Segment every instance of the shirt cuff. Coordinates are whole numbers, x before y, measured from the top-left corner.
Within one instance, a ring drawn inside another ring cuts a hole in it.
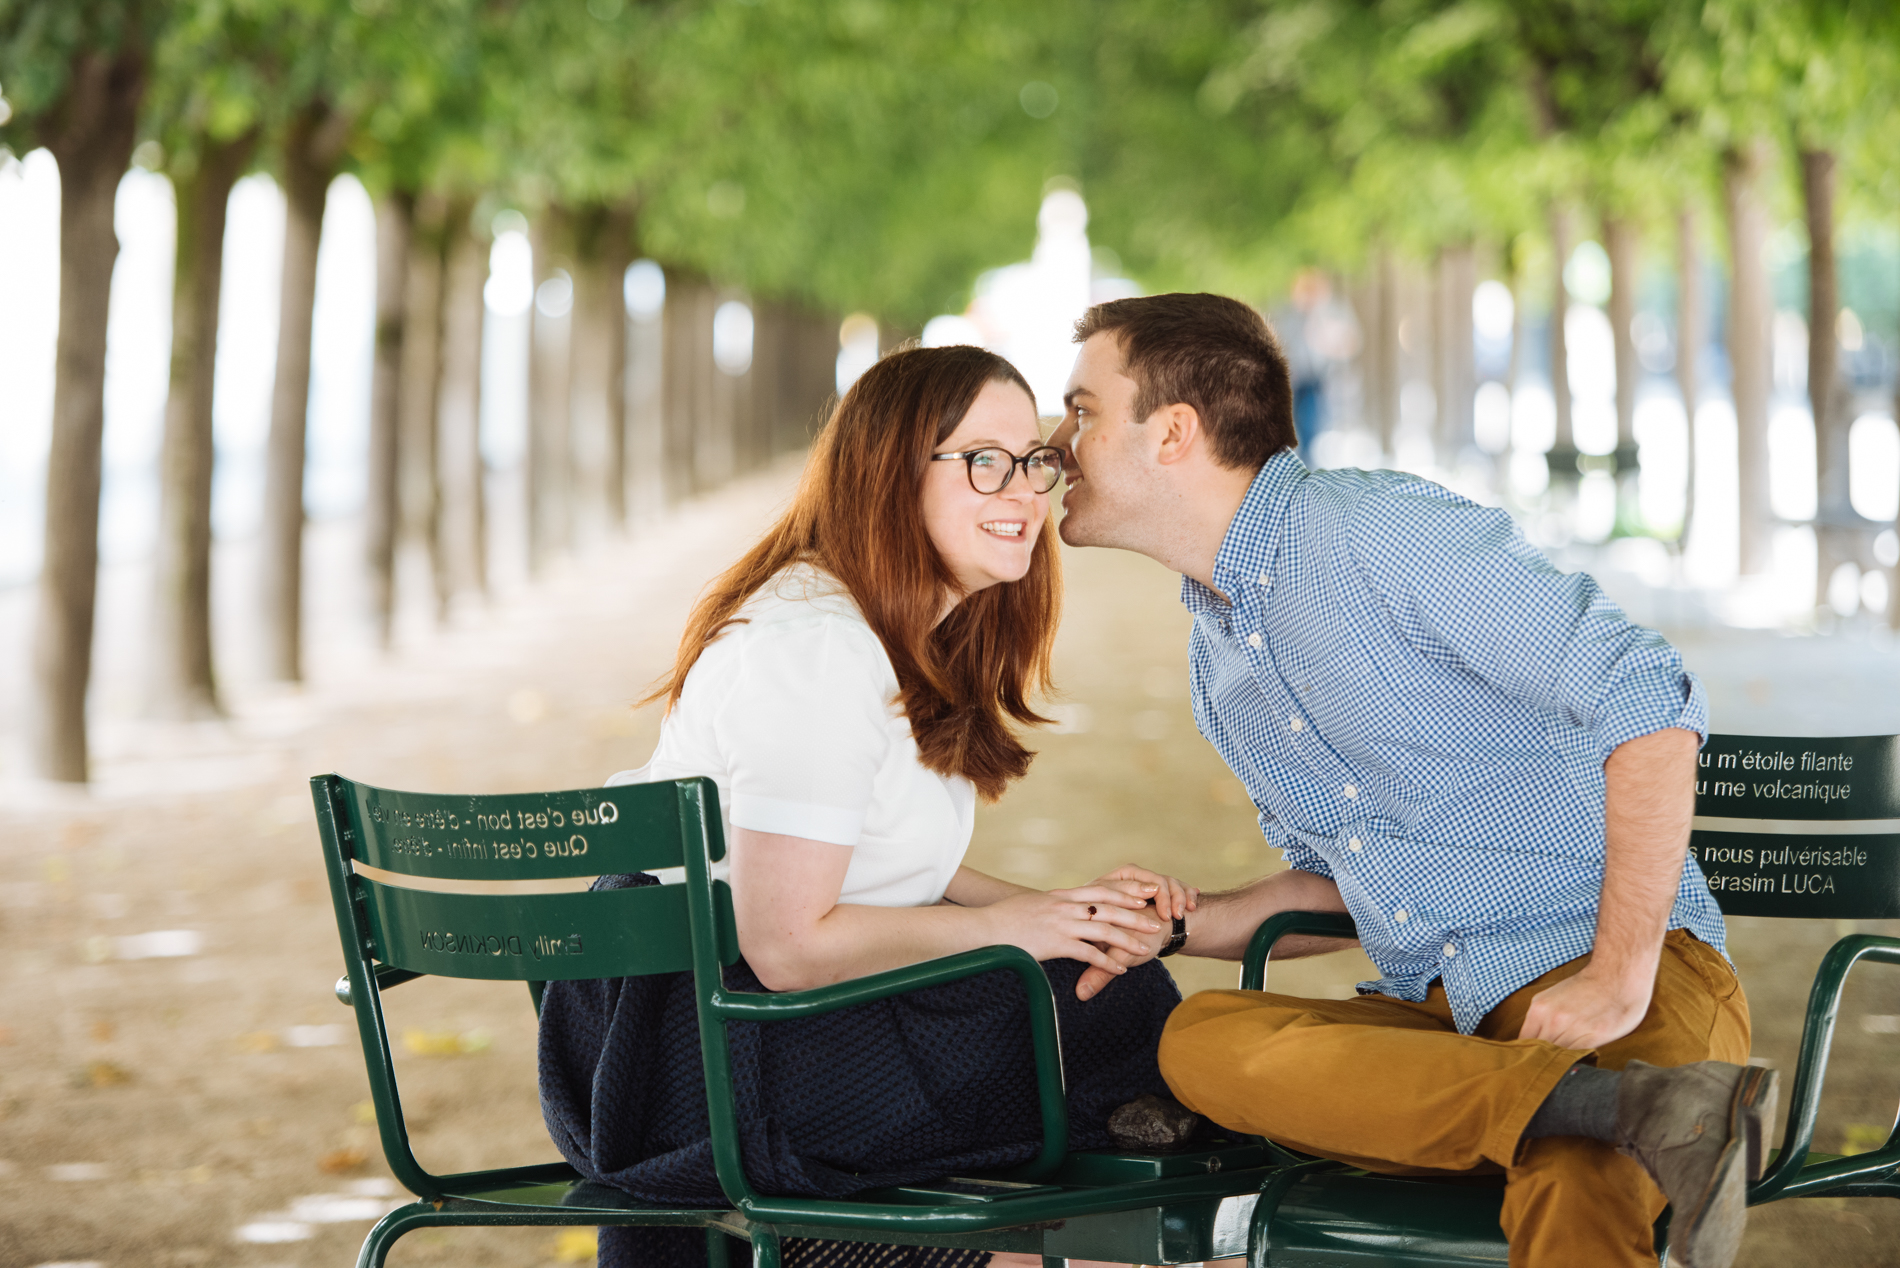
[[[734,827],[743,827],[753,831],[798,837],[847,846],[855,846],[862,836],[864,813],[835,807],[784,800],[756,795],[734,794],[729,818]]]
[[[1614,749],[1627,741],[1674,727],[1694,731],[1706,743],[1709,728],[1706,690],[1693,672],[1676,668],[1651,670],[1619,684],[1615,698],[1606,704],[1597,732],[1602,758],[1606,759]]]
[[[1279,846],[1286,861],[1291,869],[1312,873],[1328,879],[1334,879],[1334,874],[1330,865],[1322,855],[1303,844]]]

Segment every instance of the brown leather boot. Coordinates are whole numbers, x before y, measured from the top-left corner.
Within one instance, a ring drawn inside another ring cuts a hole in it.
[[[1671,1202],[1670,1261],[1682,1268],[1726,1268],[1736,1256],[1746,1223],[1746,1183],[1761,1175],[1778,1094],[1778,1074],[1765,1068],[1707,1061],[1676,1067],[1657,1067],[1634,1059],[1623,1069],[1617,1108],[1617,1149],[1641,1163]]]

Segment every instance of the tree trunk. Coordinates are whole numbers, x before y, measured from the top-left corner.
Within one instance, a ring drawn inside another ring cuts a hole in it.
[[[1851,506],[1849,478],[1849,419],[1837,381],[1839,297],[1834,245],[1835,154],[1822,150],[1805,150],[1800,154],[1809,242],[1808,385],[1817,451],[1817,607],[1825,602],[1832,572],[1840,563],[1860,561],[1862,522]]]
[[[1569,211],[1561,206],[1553,204],[1549,212],[1552,263],[1549,332],[1550,385],[1555,412],[1555,439],[1551,450],[1550,468],[1553,481],[1573,481],[1577,478],[1576,451],[1572,421],[1572,400],[1568,374],[1566,323],[1569,304],[1564,272],[1572,247]]]
[[[447,210],[440,195],[425,193],[417,199],[409,228],[402,343],[399,366],[396,455],[397,556],[414,549],[423,552],[433,593],[439,597],[446,589],[439,537],[440,491],[437,467],[439,402],[443,343],[443,267]]]
[[[1616,525],[1620,531],[1633,532],[1641,528],[1634,416],[1639,370],[1633,336],[1638,279],[1637,232],[1632,222],[1620,216],[1604,215],[1601,220],[1605,249],[1610,262],[1611,286],[1607,316],[1612,329],[1617,437],[1614,459],[1617,490]]]
[[[442,361],[438,416],[437,466],[439,487],[437,542],[443,565],[438,575],[443,584],[438,592],[439,613],[445,618],[458,596],[481,596],[486,590],[484,467],[480,443],[481,363],[488,258],[487,241],[471,229],[472,204],[456,204],[449,214],[442,303]]]
[[[627,420],[626,462],[629,488],[630,518],[636,525],[659,519],[667,504],[665,417],[663,404],[665,351],[663,342],[664,306],[672,301],[668,297],[660,312],[627,321],[627,367],[625,376]]]
[[[547,284],[566,276],[571,287],[573,278],[557,265],[555,252],[566,235],[565,217],[559,208],[550,207],[534,223],[532,233],[536,298],[531,314],[528,463],[529,564],[531,573],[540,574],[554,557],[572,546],[571,494],[573,469],[570,386],[573,291],[569,290],[566,308],[549,308],[556,289]]]
[[[401,518],[399,485],[403,348],[410,246],[417,204],[413,192],[397,190],[382,199],[377,210],[377,266],[376,329],[369,426],[367,497],[365,519],[365,560],[370,582],[372,614],[380,644],[387,649],[391,641],[394,610],[395,549]]]
[[[1434,339],[1434,390],[1438,404],[1437,427],[1441,464],[1448,470],[1455,469],[1462,454],[1474,445],[1473,422],[1475,359],[1472,301],[1475,284],[1475,252],[1470,242],[1442,248],[1439,255],[1436,269]]]
[[[712,338],[713,320],[720,299],[712,284],[702,281],[688,288],[688,361],[686,366],[693,403],[693,488],[696,493],[712,492],[727,483],[734,473],[732,395],[724,390],[725,376],[715,363]]]
[[[1399,310],[1399,286],[1396,263],[1389,249],[1381,248],[1376,256],[1373,309],[1364,337],[1367,359],[1367,407],[1382,453],[1389,459],[1393,452],[1399,419],[1400,351],[1398,340]]]
[[[1524,307],[1524,286],[1513,244],[1508,238],[1502,251],[1504,280],[1512,298],[1512,313],[1509,338],[1510,345],[1504,381],[1514,418],[1523,363]],[[1514,428],[1507,436],[1507,441],[1494,457],[1494,485],[1500,495],[1508,499],[1513,497],[1511,478],[1512,457],[1515,450]]]
[[[574,290],[570,345],[570,411],[577,505],[589,536],[624,525],[626,317],[623,280],[630,260],[631,216],[623,209],[594,207],[574,215]]]
[[[301,109],[291,121],[282,147],[286,210],[278,340],[266,464],[261,595],[268,676],[280,681],[297,682],[303,678],[301,627],[302,541],[305,520],[304,476],[317,258],[327,193],[348,136],[348,121],[319,100]]]
[[[34,704],[32,752],[35,772],[46,779],[82,783],[89,777],[86,708],[95,607],[107,318],[113,265],[119,248],[113,223],[117,186],[128,165],[147,74],[143,47],[128,35],[118,52],[88,51],[75,56],[65,102],[41,137],[57,162],[60,178],[60,286],[52,428],[47,470],[43,563],[39,574],[34,646]]]
[[[699,412],[697,328],[703,284],[689,275],[668,270],[667,299],[662,315],[664,359],[662,400],[664,413],[666,496],[669,507],[683,501],[695,491],[695,444],[701,421]]]
[[[1675,370],[1686,418],[1687,470],[1683,516],[1677,539],[1678,550],[1687,542],[1695,509],[1696,485],[1696,416],[1699,404],[1700,354],[1706,335],[1706,300],[1703,290],[1695,211],[1685,208],[1678,212],[1678,303]]]
[[[256,129],[223,142],[202,137],[195,163],[173,176],[177,209],[171,363],[160,464],[160,512],[154,564],[154,602],[148,709],[154,716],[186,719],[218,716],[222,712],[216,691],[210,611],[212,477],[214,464],[213,399],[224,239],[229,195],[254,151],[258,137]]]
[[[1724,186],[1731,254],[1729,351],[1738,434],[1741,573],[1748,576],[1763,573],[1770,568],[1772,523],[1767,450],[1771,309],[1764,253],[1768,217],[1760,189],[1769,158],[1767,143],[1757,140],[1725,155]]]
[[[788,321],[785,306],[775,303],[754,303],[754,328],[752,362],[748,372],[747,402],[749,429],[747,439],[748,465],[760,469],[771,462],[778,425],[778,411],[784,406]]]

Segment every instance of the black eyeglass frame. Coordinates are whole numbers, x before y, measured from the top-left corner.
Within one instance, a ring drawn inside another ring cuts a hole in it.
[[[1023,471],[1026,480],[1030,480],[1028,465],[1040,454],[1054,454],[1053,469],[1055,474],[1046,488],[1036,489],[1031,481],[1033,492],[1044,494],[1051,492],[1062,475],[1065,463],[1065,452],[1057,446],[1039,445],[1020,457],[999,446],[986,446],[975,450],[957,451],[931,455],[930,462],[963,459],[966,465],[966,476],[973,491],[986,495],[1001,493],[1007,487],[1019,468]],[[1003,454],[1009,460],[1010,466],[1002,480],[994,490],[985,490],[978,485],[974,476],[974,458],[987,453]]]

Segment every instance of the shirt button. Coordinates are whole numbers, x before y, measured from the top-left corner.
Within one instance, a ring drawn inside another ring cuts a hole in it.
[[[1257,649],[1262,646],[1262,639],[1260,634],[1256,632],[1248,635],[1247,642],[1250,647]]]
[[[1404,924],[1408,919],[1410,913],[1403,909],[1398,909],[1394,914],[1394,919],[1396,923]]]
[[[1446,943],[1443,948],[1443,953],[1448,958],[1457,955],[1457,949],[1455,945],[1451,943]]]
[[[1271,577],[1267,574],[1263,573],[1258,578],[1258,584],[1264,587],[1270,586],[1272,582]]]
[[[1343,795],[1349,799],[1356,799],[1358,792],[1356,785],[1348,784],[1343,787]]]
[[[1302,719],[1299,716],[1295,715],[1290,717],[1289,722],[1290,729],[1296,732],[1303,730],[1304,724]]]
[[[1362,843],[1359,838],[1355,837],[1349,840],[1348,847],[1351,852],[1361,852],[1362,848]]]

